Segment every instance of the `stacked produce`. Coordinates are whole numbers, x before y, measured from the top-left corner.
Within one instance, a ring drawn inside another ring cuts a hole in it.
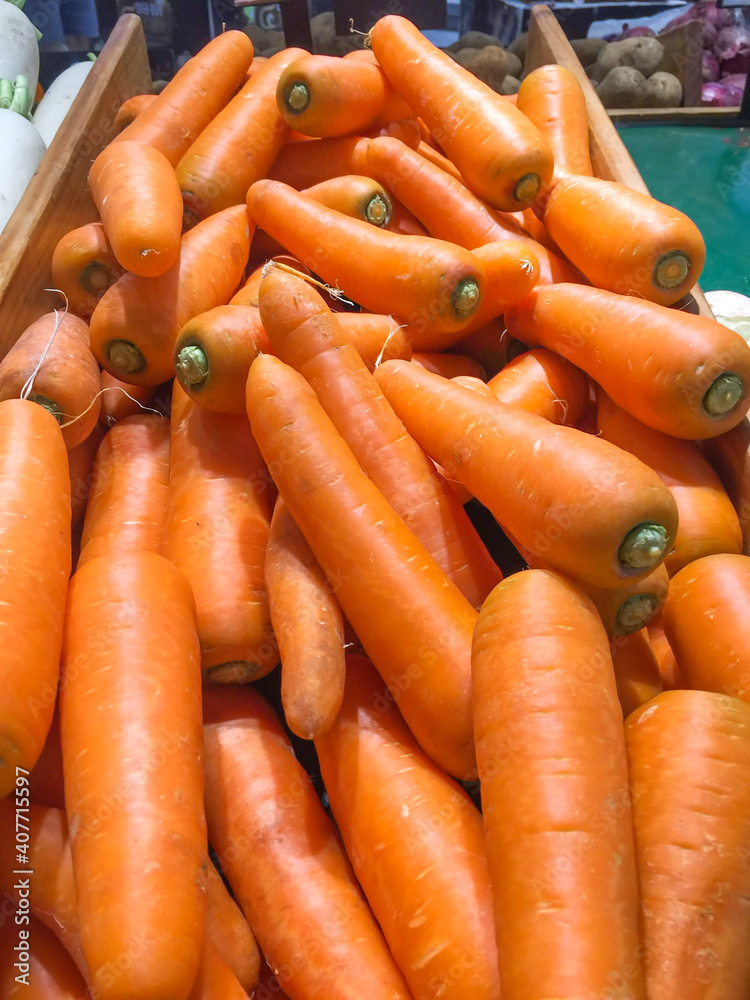
[[[28,980],[45,1000],[269,1000],[527,1000],[618,997],[622,1000],[740,1000],[749,996],[750,650],[742,617],[750,594],[748,478],[750,347],[734,330],[684,309],[706,251],[690,219],[642,194],[593,176],[584,96],[574,75],[555,65],[531,71],[511,101],[431,45],[409,21],[389,14],[370,30],[371,49],[336,58],[285,49],[256,65],[248,36],[230,30],[212,41],[152,100],[127,102],[116,138],[93,161],[88,182],[101,219],[64,236],[53,255],[53,278],[66,303],[31,324],[0,365],[0,634],[0,882],[10,917],[0,928],[0,984],[9,998]],[[506,558],[471,517],[503,526]]]

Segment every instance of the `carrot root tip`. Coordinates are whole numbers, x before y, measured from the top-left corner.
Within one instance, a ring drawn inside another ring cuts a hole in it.
[[[202,346],[198,344],[186,344],[178,351],[175,358],[175,369],[178,380],[189,391],[199,389],[204,385],[208,377],[209,369],[208,359]]]
[[[51,413],[59,425],[63,425],[64,415],[58,404],[53,400],[39,394],[31,393],[26,398],[30,401],[36,403],[44,408]]]
[[[616,617],[616,625],[619,634],[628,635],[640,630],[651,620],[658,609],[658,603],[653,594],[644,593],[629,596],[619,607]]]
[[[230,684],[240,684],[253,682],[259,678],[260,665],[250,661],[231,661],[208,668],[204,671],[205,679],[211,683]]]
[[[690,260],[683,251],[675,250],[662,255],[656,263],[652,277],[652,281],[656,287],[663,290],[676,288],[686,280],[690,267]]]
[[[296,114],[301,113],[306,110],[310,102],[310,93],[309,89],[305,83],[301,81],[296,81],[288,88],[284,98],[285,103],[290,112]]]
[[[521,177],[516,184],[513,193],[516,200],[520,202],[529,202],[533,201],[537,194],[541,185],[541,177],[535,173],[530,173]]]
[[[737,406],[743,394],[745,386],[742,377],[730,372],[724,372],[717,377],[705,393],[702,403],[704,409],[709,415],[718,417],[727,415]]]
[[[641,570],[655,568],[665,556],[668,540],[667,531],[664,526],[652,523],[642,523],[629,531],[622,542],[618,551],[618,558],[622,567],[626,569]]]
[[[465,278],[458,283],[453,293],[452,299],[452,303],[454,311],[458,317],[464,318],[472,313],[476,308],[479,302],[480,294],[479,288],[475,279],[471,278]]]
[[[387,200],[378,193],[373,196],[368,203],[365,210],[365,214],[367,221],[374,225],[381,227],[387,226],[391,218],[391,207]]]
[[[135,374],[146,368],[146,361],[142,353],[133,343],[123,340],[113,340],[107,346],[106,352],[109,362],[117,373],[128,374]]]

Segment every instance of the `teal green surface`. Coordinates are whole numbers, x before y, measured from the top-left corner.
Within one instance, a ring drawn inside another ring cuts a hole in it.
[[[700,283],[704,290],[728,289],[750,295],[750,129],[697,126],[624,126],[618,130],[653,196],[685,212],[701,230],[707,246],[707,260]]]

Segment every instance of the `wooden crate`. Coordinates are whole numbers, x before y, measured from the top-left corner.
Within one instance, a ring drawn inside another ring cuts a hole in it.
[[[0,358],[4,355],[27,326],[59,301],[59,297],[43,290],[51,285],[51,259],[54,248],[61,237],[74,228],[97,219],[97,213],[88,190],[87,176],[91,162],[113,136],[115,115],[123,101],[130,97],[150,90],[151,78],[146,45],[140,18],[132,13],[121,17],[59,129],[17,208],[0,237]]]
[[[614,125],[553,13],[547,6],[537,5],[532,8],[529,30],[525,66],[527,72],[542,65],[554,63],[564,66],[576,75],[583,89],[588,110],[591,159],[595,175],[604,179],[619,182],[641,192],[648,193],[648,189],[635,164],[620,138]],[[710,318],[713,314],[697,284],[692,291],[691,309]]]

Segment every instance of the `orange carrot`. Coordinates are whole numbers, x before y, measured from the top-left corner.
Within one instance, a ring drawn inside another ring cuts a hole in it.
[[[179,253],[182,224],[182,198],[172,165],[158,150],[133,142],[110,143],[96,158],[89,173],[89,183],[93,200],[101,216],[105,232],[117,260],[122,267],[134,274],[150,278],[162,275],[175,264]]]
[[[329,730],[341,706],[345,677],[344,631],[341,610],[316,559],[283,501],[278,498],[272,519],[265,563],[265,573],[271,617],[282,663],[282,703],[287,724],[294,733],[304,739],[312,739]]]
[[[436,48],[404,17],[387,15],[376,22],[370,33],[373,51],[388,79],[422,119],[465,179],[470,190],[498,209],[515,210],[529,204],[550,182],[553,170],[552,153],[546,141],[529,119],[444,53]]]
[[[327,138],[357,134],[374,126],[409,117],[412,113],[411,109],[390,84],[379,66],[367,60],[344,59],[322,55],[307,56],[288,65],[279,80],[276,96],[280,112],[289,126],[304,134],[321,138]]]
[[[278,651],[272,635],[264,575],[264,564],[272,507],[267,471],[252,436],[246,416],[214,413],[184,399],[172,417],[168,503],[164,534],[163,553],[183,571],[192,588],[195,600],[204,676],[215,682],[247,682],[265,676],[278,662]],[[179,385],[175,385],[174,394],[184,397]]]
[[[522,302],[539,282],[540,266],[535,251],[528,246],[528,241],[510,239],[492,243],[476,248],[473,252],[473,257],[485,273],[486,287],[483,300],[466,326],[467,333],[482,328],[505,311],[510,305]]]
[[[215,948],[221,958],[232,971],[245,991],[250,994],[258,979],[261,962],[261,956],[254,936],[238,905],[230,895],[220,875],[211,860],[207,858],[206,869],[206,938]],[[215,994],[224,998],[224,993]]]
[[[365,155],[369,140],[364,137],[351,136],[304,143],[288,143],[282,149],[268,174],[271,179],[285,183],[299,190],[310,187],[321,182],[338,176],[367,174]]]
[[[589,125],[585,98],[580,84],[575,74],[565,67],[556,64],[537,67],[524,78],[518,93],[516,106],[538,129],[548,142],[554,157],[554,182],[559,181],[569,174],[592,176],[593,172],[589,149]]]
[[[240,31],[226,31],[213,39],[181,68],[158,96],[113,142],[132,141],[155,147],[175,166],[200,134],[233,96],[244,79],[253,57],[253,46],[247,35]]]
[[[123,102],[117,112],[114,122],[114,129],[115,133],[120,133],[136,119],[140,113],[150,106],[158,97],[154,94],[140,94],[132,97]]]
[[[52,282],[55,288],[64,293],[67,298],[69,310],[84,319],[89,320],[98,301],[104,293],[124,272],[113,253],[101,222],[87,224],[71,231],[58,242],[52,256]]]
[[[399,202],[391,199],[391,216],[387,227],[393,232],[399,233],[403,235],[413,235],[426,236],[430,235],[426,229],[419,221],[415,215]]]
[[[436,564],[361,469],[302,376],[272,356],[261,356],[253,363],[248,380],[248,408],[253,432],[280,492],[333,587],[342,609],[377,668],[399,699],[399,707],[423,749],[448,772],[463,777],[473,770],[469,665],[470,638],[476,612]]]
[[[258,307],[258,295],[261,283],[266,271],[266,265],[272,260],[309,275],[309,270],[295,258],[288,254],[282,253],[265,260],[254,269],[245,282],[230,300],[231,305],[253,306]]]
[[[183,195],[187,221],[192,224],[218,211],[243,203],[247,190],[253,182],[265,176],[283,145],[289,130],[280,116],[276,103],[276,85],[283,70],[302,53],[302,49],[286,49],[269,59],[261,71],[252,77],[226,107],[210,122],[177,165],[176,176]]]
[[[348,295],[370,311],[393,314],[404,319],[414,328],[412,339],[414,347],[435,350],[455,341],[481,303],[486,283],[483,270],[469,252],[441,241],[420,237],[404,238],[368,225],[321,206],[288,186],[272,181],[262,181],[253,185],[248,193],[248,211],[255,222],[325,280],[337,285]]]
[[[185,234],[182,240],[179,259],[171,269],[157,278],[147,279],[131,274],[124,275],[103,296],[93,314],[90,333],[92,350],[104,368],[117,377],[139,385],[156,385],[173,376],[173,345],[178,333],[189,319],[227,301],[239,283],[247,260],[251,233],[244,207],[237,206],[210,217]]]
[[[119,422],[108,432],[97,453],[82,536],[78,568],[100,555],[117,555],[133,551],[160,552],[166,514],[169,461],[169,421],[162,417],[146,414],[127,418]]]
[[[70,956],[51,931],[36,917],[17,911],[14,921],[19,925],[14,930],[10,921],[5,921],[0,928],[0,994],[6,1000],[85,1000],[90,1000],[84,979]]]
[[[750,422],[746,418],[730,431],[703,442],[704,453],[719,476],[738,516],[743,536],[743,554],[750,555],[750,462],[747,455],[750,450]]]
[[[302,193],[327,207],[349,216],[382,228],[390,228],[393,210],[391,199],[383,187],[372,178],[359,175],[346,175],[321,182],[305,189]]]
[[[454,164],[436,148],[432,145],[424,141],[420,141],[417,151],[422,157],[432,164],[439,167],[443,172],[448,174],[463,185],[464,181],[460,172]]]
[[[553,423],[574,426],[580,419],[589,401],[589,382],[587,376],[580,370],[560,356],[543,349],[537,349],[522,354],[510,361],[487,385],[501,402],[538,414]]]
[[[550,235],[570,261],[597,286],[622,294],[632,294],[666,306],[676,302],[691,289],[700,276],[705,260],[705,245],[698,229],[683,213],[625,185],[592,177],[569,176],[558,183],[546,202],[544,223]]]
[[[100,411],[98,366],[88,346],[89,329],[85,322],[71,314],[47,313],[30,325],[22,334],[0,363],[0,401],[22,397],[37,403],[51,414],[61,427],[64,441],[68,448],[74,448],[88,437],[96,424]]]
[[[460,376],[469,376],[483,381],[485,373],[481,365],[472,358],[457,354],[433,353],[417,353],[413,355],[412,361],[419,366],[447,378],[454,378]]]
[[[104,1000],[187,996],[197,973],[204,930],[205,898],[200,876],[206,853],[206,831],[202,805],[200,661],[192,597],[184,576],[160,556],[143,550],[94,558],[75,574],[70,587],[62,665],[61,726],[67,816],[74,834],[71,841],[82,946],[93,981],[99,983]],[[139,960],[122,967],[121,956],[136,952]]]
[[[454,494],[416,442],[404,432],[404,428],[380,388],[316,291],[302,279],[274,270],[260,284],[260,314],[276,355],[300,372],[315,391],[322,406],[366,474],[443,571],[472,605],[478,607],[502,575]]]
[[[229,964],[224,960],[219,949],[207,934],[203,943],[201,961],[188,1000],[243,1000],[247,1000],[248,995]]]
[[[211,842],[271,967],[275,969],[282,987],[297,1000],[351,1000],[361,997],[361,983],[365,982],[370,1000],[410,1000],[411,996],[390,955],[379,928],[364,899],[334,831],[303,768],[298,764],[279,721],[263,698],[249,687],[232,690],[208,687],[204,693],[204,749],[206,772],[206,809]]]
[[[499,241],[512,239],[524,243],[536,256],[540,265],[540,282],[575,281],[581,277],[570,264],[529,237],[524,230],[511,216],[495,212],[467,190],[461,179],[449,175],[437,165],[392,138],[379,138],[371,140],[365,151],[366,168],[425,225],[431,236],[453,242],[470,250]]]
[[[138,415],[144,412],[144,407],[150,408],[157,388],[153,386],[136,386],[123,382],[103,369],[100,376],[101,396],[100,423],[107,429],[119,421],[131,416]]]
[[[504,314],[508,332],[530,346],[543,346],[563,356],[588,373],[617,404],[646,425],[675,437],[695,439],[712,437],[730,429],[741,420],[750,403],[750,349],[739,334],[706,317],[677,311],[627,296],[570,283],[537,288],[521,305],[513,307]]]
[[[503,318],[496,318],[482,328],[471,333],[454,344],[450,350],[473,358],[484,368],[486,375],[491,377],[497,374],[508,362],[513,355],[509,351],[513,338],[506,334]]]
[[[71,526],[74,531],[79,528],[83,521],[90,493],[95,457],[106,431],[102,424],[97,424],[88,437],[78,445],[68,451],[68,460],[70,484],[71,512]]]
[[[717,476],[694,442],[672,438],[642,424],[617,406],[603,393],[598,394],[598,431],[607,440],[634,455],[654,470],[669,488],[677,504],[679,519],[673,547],[664,560],[670,577],[694,559],[720,552],[741,552],[742,536],[737,515]]]
[[[642,940],[647,997],[686,1000],[730,1000],[747,995],[750,978],[750,952],[745,945],[750,934],[750,869],[745,861],[750,850],[750,786],[745,778],[750,764],[750,708],[733,698],[699,691],[667,691],[634,713],[626,722],[625,729],[633,795],[633,813],[641,899]]]
[[[750,557],[732,554],[714,554],[692,562],[673,577],[662,614],[666,636],[687,686],[702,690],[721,692],[750,702],[750,638],[745,624],[747,602],[750,597]]]
[[[647,625],[649,640],[656,659],[664,690],[669,690],[686,688],[687,684],[680,670],[664,630],[663,614],[659,613]]]
[[[465,792],[426,757],[403,720],[382,681],[365,657],[348,656],[344,703],[331,731],[315,739],[321,772],[335,818],[357,876],[395,958],[414,996],[446,1000],[499,1000],[500,994],[490,886],[481,816]]]
[[[472,658],[474,724],[489,866],[493,888],[501,986],[503,1000],[529,1000],[533,998],[606,996],[614,984],[624,1000],[644,1000],[638,956],[637,885],[627,767],[621,712],[606,634],[589,599],[554,573],[532,569],[507,578],[494,590],[481,610],[475,631]]]
[[[52,720],[58,677],[67,581],[70,573],[70,482],[65,447],[59,429],[48,412],[29,401],[7,400],[0,403],[0,531],[3,571],[0,575],[0,639],[4,651],[0,673],[0,798],[8,794],[15,784],[17,770],[29,772],[39,758]]]
[[[485,397],[404,361],[392,361],[380,366],[374,374],[404,425],[433,459],[467,487],[522,544],[561,571],[595,586],[614,588],[645,578],[663,559],[671,545],[677,525],[677,512],[672,496],[653,471],[615,446],[570,428],[552,425],[542,418]]]
[[[610,642],[610,649],[613,663],[618,696],[625,719],[641,705],[656,697],[663,689],[659,668],[648,638],[647,628],[628,635],[620,637]]]

